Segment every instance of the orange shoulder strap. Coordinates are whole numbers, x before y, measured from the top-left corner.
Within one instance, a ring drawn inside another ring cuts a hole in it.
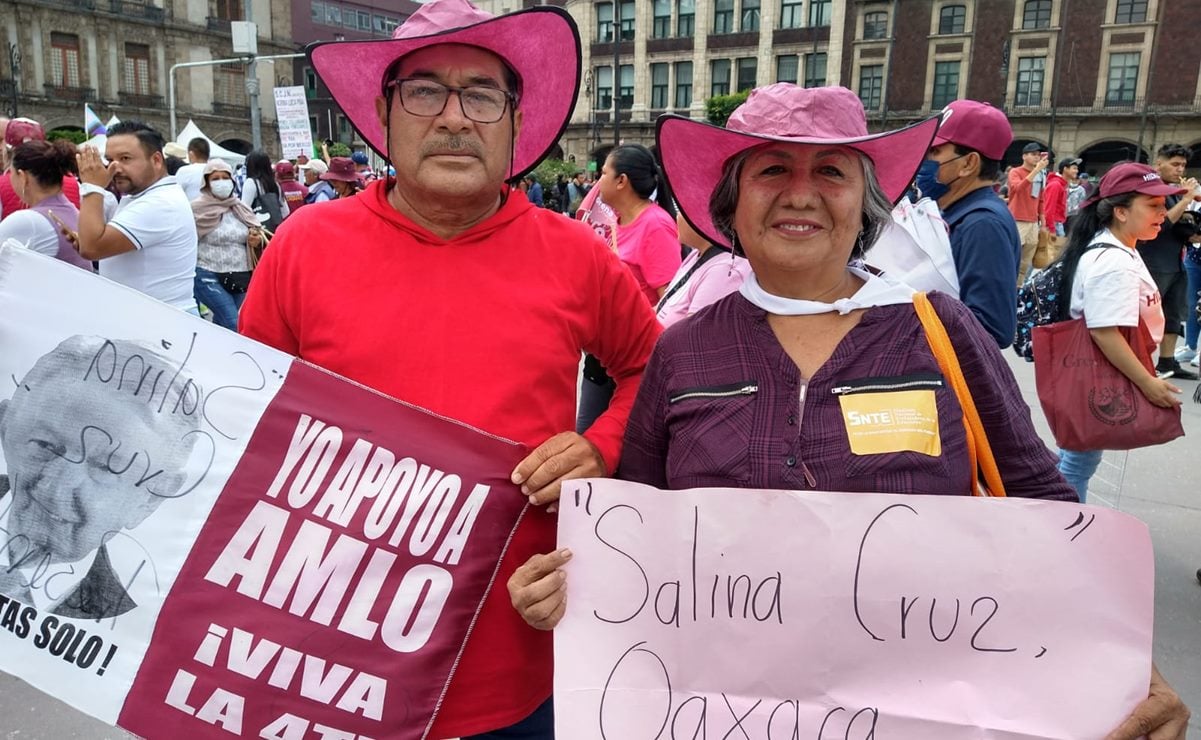
[[[943,324],[925,293],[919,292],[914,295],[913,301],[915,309],[925,331],[926,338],[944,376],[955,391],[963,412],[963,421],[968,443],[969,457],[974,479],[973,495],[1005,496],[1004,486],[983,426],[976,408],[969,388],[962,372],[956,353]],[[983,475],[983,484],[979,478]]]

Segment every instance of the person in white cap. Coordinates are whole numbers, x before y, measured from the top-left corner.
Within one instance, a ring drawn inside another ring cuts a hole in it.
[[[299,166],[304,173],[305,183],[309,190],[304,200],[306,204],[326,202],[337,198],[337,194],[328,181],[321,177],[328,172],[328,166],[322,159],[313,159]]]
[[[574,110],[581,75],[580,38],[570,14],[545,4],[495,18],[463,0],[434,0],[423,5],[387,40],[320,43],[308,48],[313,65],[362,138],[395,168],[395,177],[373,181],[360,194],[302,210],[283,224],[265,253],[240,314],[242,333],[392,396],[528,446],[533,451],[511,474],[534,507],[520,520],[428,736],[553,739],[552,637],[523,623],[502,585],[528,557],[555,547],[556,518],[547,506],[557,501],[563,480],[604,475],[616,469],[624,427],[659,325],[632,275],[587,226],[534,206],[507,185],[532,170],[556,143]],[[574,431],[578,369],[583,350],[596,354],[618,384],[610,408],[582,436]]]

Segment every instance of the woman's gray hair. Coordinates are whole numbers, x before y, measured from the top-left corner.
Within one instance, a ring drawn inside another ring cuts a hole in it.
[[[867,250],[876,242],[891,219],[893,205],[880,186],[872,159],[857,150],[863,171],[865,186],[863,198],[862,227],[850,256],[850,261],[862,259]],[[736,253],[743,254],[733,227],[734,217],[739,196],[739,181],[742,168],[755,148],[749,148],[731,157],[724,163],[722,173],[710,199],[709,214],[716,230],[734,246]]]

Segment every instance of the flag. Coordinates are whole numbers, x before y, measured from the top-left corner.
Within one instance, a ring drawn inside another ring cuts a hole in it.
[[[107,128],[86,102],[84,114],[85,120],[85,132],[89,138],[98,135],[107,133]]]
[[[120,123],[120,119],[118,119],[114,114],[105,125],[106,129],[110,129],[117,124]]]

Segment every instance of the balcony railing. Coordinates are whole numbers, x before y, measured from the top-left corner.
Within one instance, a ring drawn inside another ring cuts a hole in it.
[[[109,0],[109,8],[112,13],[125,17],[142,18],[157,23],[163,23],[167,18],[167,9],[137,0]]]
[[[96,99],[94,88],[76,87],[66,87],[48,83],[44,85],[45,97],[60,100],[86,102],[90,102]]]
[[[1193,103],[1166,104],[1148,103],[1142,97],[1132,101],[1112,102],[1103,102],[1099,105],[1072,106],[1062,105],[1055,106],[1053,114],[1057,117],[1090,117],[1107,116],[1126,117],[1161,114],[1175,114],[1194,115],[1201,114],[1201,108]],[[1049,118],[1052,114],[1052,108],[1048,105],[1018,105],[1008,100],[1002,109],[1010,119],[1031,118]],[[937,113],[939,109],[902,109],[890,108],[887,112],[887,120],[892,121],[917,120]],[[868,120],[879,121],[883,116],[883,112],[877,109],[867,111]]]
[[[250,116],[250,110],[248,106],[244,105],[218,102],[214,101],[212,107],[214,115],[240,119],[245,120],[249,120]]]
[[[162,95],[140,94],[123,91],[119,93],[120,104],[126,106],[155,109],[160,109],[165,108]]]

